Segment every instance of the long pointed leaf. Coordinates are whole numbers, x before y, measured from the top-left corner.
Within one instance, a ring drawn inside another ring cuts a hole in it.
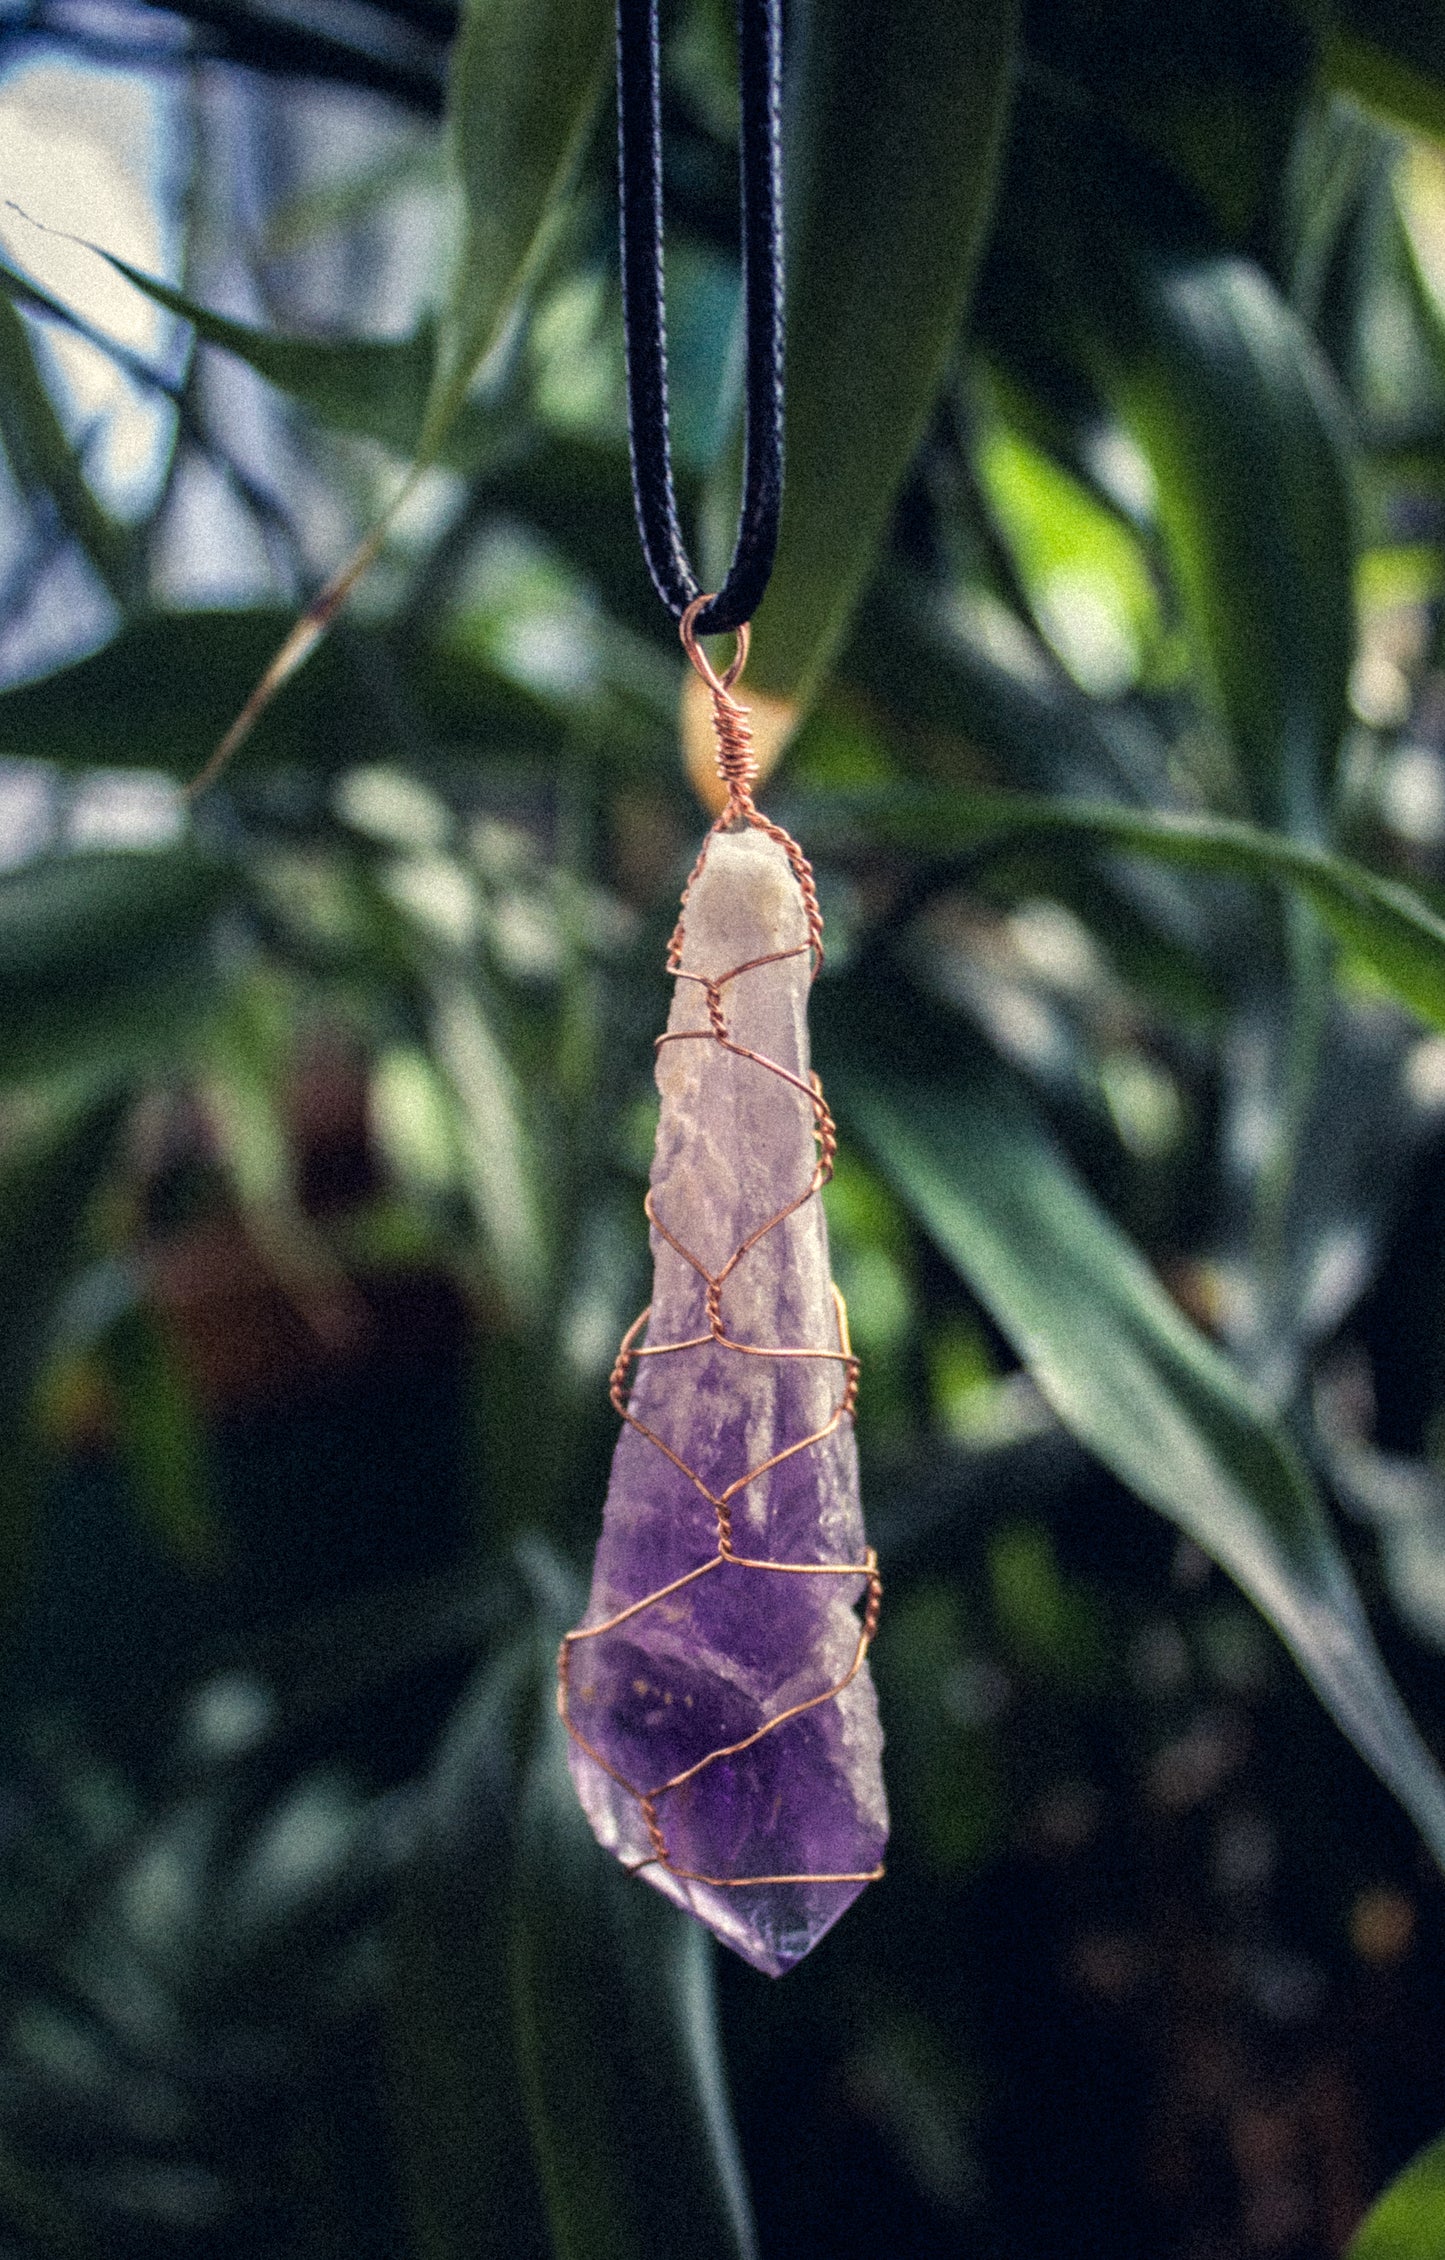
[[[180,290],[96,245],[86,246],[150,300],[187,321],[203,341],[234,356],[326,422],[376,438],[407,455],[415,448],[432,368],[435,343],[426,331],[398,340],[308,337],[272,331],[214,312]],[[71,318],[64,304],[17,272],[0,263],[0,285],[13,296],[64,322]]]
[[[1226,1568],[1272,1623],[1335,1718],[1412,1815],[1438,1860],[1445,1864],[1445,1780],[1407,1717],[1375,1647],[1358,1595],[1312,1483],[1264,1404],[1232,1362],[1192,1327],[1074,1172],[1015,1081],[985,1049],[955,1037],[952,1060],[928,1073],[859,1050],[857,1002],[847,1015],[851,1041],[827,1043],[830,1020],[822,1016],[822,1066],[845,1126],[869,1147],[881,1171],[988,1308],[1062,1421],[1129,1487],[1179,1526]]]
[[[644,1885],[628,1879],[594,1843],[569,1782],[553,1700],[555,1641],[532,1630],[503,1650],[462,1708],[434,1774],[425,1860],[403,1896],[402,1967],[394,2013],[425,2260],[471,2260],[472,2254],[587,2260],[756,2260],[750,2210],[727,2102],[712,1993],[711,1944],[703,1932]]]
[[[432,1773],[420,1857],[401,1879],[393,1913],[390,2006],[392,2078],[419,2260],[550,2260],[548,2233],[517,2076],[511,2007],[506,1978],[519,1755],[533,1731],[537,1699],[536,1644],[525,1632],[500,1648],[459,1705]]]
[[[1076,804],[1024,795],[895,792],[875,807],[862,799],[851,804],[860,812],[867,807],[870,835],[945,856],[991,841],[1037,835],[1096,839],[1177,867],[1289,886],[1307,900],[1337,937],[1393,992],[1429,1023],[1445,1029],[1445,919],[1407,885],[1375,875],[1344,857],[1231,820],[1143,811],[1097,803]],[[826,834],[830,810],[844,803],[817,806],[816,830]]]
[[[187,776],[241,704],[287,629],[287,613],[261,610],[157,612],[136,615],[100,651],[0,694],[0,757],[40,759],[64,766],[163,768]],[[556,710],[502,675],[476,650],[429,645],[400,650],[367,627],[352,625],[345,643],[324,644],[287,695],[257,726],[251,759],[298,764],[326,775],[354,763],[361,746],[371,759],[397,758],[404,746],[374,688],[378,679],[396,681],[401,711],[414,708],[438,741],[463,741],[485,754],[520,761],[554,762],[564,730]]]
[[[1305,327],[1258,264],[1217,250],[1166,182],[1140,175],[1109,134],[1084,130],[1068,105],[1039,91],[1020,111],[992,274],[991,320],[1027,391],[1037,390],[1039,370],[1066,364],[1127,426],[1148,459],[1174,585],[1218,719],[1237,756],[1253,814],[1303,837],[1319,837],[1346,711],[1346,683],[1353,652],[1353,531],[1346,413],[1336,381]]]
[[[870,573],[896,496],[955,348],[993,191],[995,163],[1010,94],[1018,15],[1014,0],[987,0],[966,9],[943,0],[808,0],[793,80],[789,164],[787,467],[780,547],[771,583],[755,624],[750,677],[767,690],[806,704],[816,689]]]
[[[1415,5],[1413,0],[1321,0],[1316,10],[1325,29],[1321,60],[1323,80],[1408,127],[1445,139],[1445,34],[1436,10]]]
[[[0,1165],[0,1607],[11,1608],[21,1588],[20,1568],[29,1536],[29,1512],[38,1465],[30,1418],[32,1392],[50,1349],[57,1311],[76,1262],[86,1209],[113,1155],[124,1102],[104,1083],[99,1090],[83,1088],[57,1104],[30,1136],[13,1142]]]
[[[462,189],[465,234],[440,332],[438,363],[421,446],[424,456],[439,442],[467,393],[472,377],[500,340],[553,243],[594,118],[612,48],[612,15],[608,0],[533,0],[519,8],[510,0],[466,0],[451,66],[448,119],[453,162]]]
[[[271,330],[215,312],[184,292],[98,246],[87,246],[146,297],[189,323],[203,343],[232,355],[328,426],[378,440],[403,457],[411,458],[419,447],[436,357],[436,337],[428,326],[397,339],[313,336]],[[13,300],[90,338],[140,377],[160,378],[25,275],[0,261],[0,288]],[[494,423],[483,408],[466,406],[451,423],[443,452],[447,460],[465,469],[473,466],[488,448]]]
[[[522,1808],[512,1967],[522,2078],[559,2260],[734,2260],[757,2260],[749,2206],[725,2095],[716,2027],[710,1942],[700,1928],[644,1884],[628,1879],[592,1840],[566,1771],[562,1729],[552,1720],[537,1752]]]
[[[0,437],[20,488],[43,490],[113,594],[124,598],[132,576],[132,549],[126,533],[97,500],[85,478],[35,360],[25,323],[7,297],[0,296]]]
[[[64,1071],[115,1084],[148,1065],[172,1065],[217,999],[220,970],[211,945],[216,915],[238,892],[237,874],[189,850],[146,852],[105,851],[46,859],[0,877],[0,1069],[11,1080]]]
[[[1150,261],[1136,291],[1139,332],[1120,349],[1120,332],[1097,344],[1121,410],[1148,454],[1158,487],[1160,517],[1186,612],[1227,730],[1239,753],[1253,807],[1262,819],[1305,837],[1317,836],[1346,715],[1346,685],[1354,647],[1352,514],[1347,479],[1343,408],[1325,364],[1296,316],[1259,269],[1240,259]]]

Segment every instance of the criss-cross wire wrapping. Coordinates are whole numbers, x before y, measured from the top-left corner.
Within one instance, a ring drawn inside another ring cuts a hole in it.
[[[668,1458],[710,1504],[716,1517],[717,1551],[696,1567],[598,1623],[569,1632],[562,1641],[558,1667],[558,1710],[568,1733],[588,1757],[637,1801],[652,1849],[630,1872],[657,1864],[679,1880],[717,1888],[873,1882],[884,1870],[715,1877],[682,1867],[672,1858],[659,1808],[662,1800],[720,1761],[738,1755],[794,1718],[838,1698],[862,1669],[876,1630],[883,1593],[875,1553],[868,1547],[861,1562],[795,1563],[741,1555],[733,1547],[732,1502],[744,1489],[790,1458],[820,1444],[854,1414],[859,1375],[841,1295],[833,1288],[838,1334],[837,1347],[791,1348],[738,1343],[726,1332],[721,1301],[727,1281],[764,1238],[820,1192],[833,1173],[837,1133],[816,1074],[807,1081],[732,1038],[724,993],[734,982],[766,966],[808,954],[814,975],[823,960],[822,921],[810,865],[795,841],[758,811],[751,796],[757,773],[746,710],[731,694],[747,654],[747,626],[739,630],[734,660],[720,677],[699,649],[693,627],[710,598],[702,596],[687,609],[680,626],[684,648],[713,695],[720,775],[728,788],[728,802],[707,835],[682,897],[682,913],[668,949],[668,971],[703,988],[708,1027],[665,1032],[656,1042],[707,1041],[785,1081],[807,1098],[813,1112],[817,1157],[807,1187],[747,1236],[715,1273],[677,1239],[658,1215],[649,1189],[644,1208],[654,1230],[704,1282],[707,1332],[673,1343],[639,1343],[651,1309],[643,1311],[624,1337],[611,1375],[610,1398],[617,1413]],[[784,1710],[738,1741],[719,1747],[659,1784],[646,1788],[625,1778],[583,1735],[569,1714],[570,1672],[574,1648],[612,1632],[707,1576],[731,1570],[768,1574],[865,1578],[866,1598],[856,1649],[846,1673],[831,1686]],[[743,1357],[836,1361],[842,1369],[842,1389],[827,1421],[716,1491],[630,1407],[630,1380],[637,1360],[711,1350],[715,1345]],[[714,836],[738,822],[760,830],[783,847],[802,895],[809,940],[793,949],[770,953],[713,976],[681,966],[687,903]]]

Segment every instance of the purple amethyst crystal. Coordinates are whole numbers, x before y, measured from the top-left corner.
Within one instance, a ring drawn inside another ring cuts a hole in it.
[[[760,829],[714,835],[687,904],[681,968],[715,983],[679,978],[668,1026],[656,1069],[662,1104],[652,1174],[654,1293],[641,1354],[630,1367],[630,1421],[618,1439],[586,1617],[564,1648],[563,1691],[572,1775],[597,1839],[764,1972],[779,1975],[810,1950],[878,1869],[887,1835],[879,1724],[858,1609],[869,1589],[845,1358],[820,1201],[806,1198],[727,1268],[736,1251],[809,1188],[818,1155],[808,1081],[806,914],[785,849]],[[751,1356],[727,1344],[832,1353],[807,1357]],[[711,1039],[719,1006],[728,1039],[751,1059]]]

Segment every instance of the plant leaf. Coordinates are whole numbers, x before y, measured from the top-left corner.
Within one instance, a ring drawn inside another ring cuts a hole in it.
[[[1348,2248],[1346,2260],[1436,2260],[1445,2246],[1445,2135],[1425,2146],[1376,2202]]]
[[[1323,831],[1325,801],[1346,716],[1346,685],[1354,648],[1353,541],[1342,411],[1331,377],[1302,325],[1259,268],[1236,257],[1147,261],[1140,269],[1133,336],[1115,326],[1093,340],[1104,384],[1148,456],[1157,484],[1161,525],[1185,612],[1224,726],[1240,758],[1251,805],[1260,819],[1307,838]]]
[[[807,705],[816,690],[872,570],[894,502],[955,348],[991,200],[1016,48],[1018,13],[1014,0],[993,0],[965,9],[937,0],[809,0],[793,87],[789,158],[787,471],[779,553],[754,629],[750,675],[763,689]]]
[[[1438,1860],[1445,1864],[1445,1781],[1403,1709],[1373,1642],[1361,1603],[1310,1478],[1264,1404],[1234,1364],[1191,1326],[1068,1163],[1018,1085],[984,1046],[951,1027],[946,1050],[934,1051],[921,1016],[905,1068],[896,1049],[869,1051],[858,1030],[897,1018],[896,986],[869,999],[841,986],[820,1026],[823,1071],[842,1119],[1010,1339],[1058,1417],[1122,1481],[1181,1528],[1229,1572],[1274,1626],[1337,1721],[1411,1814]]]
[[[646,1886],[626,1877],[593,1841],[570,1784],[554,1701],[555,1638],[532,1628],[504,1646],[463,1701],[433,1773],[422,1862],[402,1890],[403,1986],[396,1999],[421,2246],[427,2260],[469,2260],[473,2254],[560,2260],[756,2260],[748,2203],[726,2098],[712,1994],[710,1943],[703,1932]],[[540,1552],[532,1566],[561,1612],[565,1577]]]
[[[400,1878],[391,1920],[393,1982],[389,1988],[396,2115],[420,2260],[552,2260],[516,2071],[510,1999],[505,1981],[518,1770],[527,1739],[534,1732],[539,1673],[537,1642],[525,1630],[498,1647],[458,1705],[432,1770],[420,1856]]]
[[[428,985],[429,1028],[432,1051],[455,1103],[466,1190],[486,1250],[491,1274],[506,1311],[514,1321],[534,1318],[544,1300],[550,1267],[540,1169],[518,1078],[496,1035],[475,985],[458,975],[438,973]]]
[[[132,546],[126,531],[99,503],[85,478],[36,362],[25,322],[7,297],[0,296],[0,438],[20,488],[46,492],[67,529],[74,535],[114,596],[124,599],[133,577]]]
[[[465,235],[440,329],[437,364],[419,451],[425,459],[435,452],[483,362],[498,344],[552,246],[592,125],[612,52],[613,22],[608,0],[533,0],[522,9],[505,0],[466,0],[450,69],[448,120],[453,163],[462,190]]]
[[[1084,695],[1013,615],[996,606],[943,605],[894,568],[875,582],[840,661],[840,677],[883,707],[895,727],[894,746],[905,757],[916,734],[934,775],[976,776],[980,749],[992,770],[1025,789],[1148,802],[1168,789],[1164,741],[1134,706],[1126,710],[1127,730],[1119,730],[1120,709]]]
[[[269,330],[213,311],[180,290],[97,245],[85,245],[149,299],[188,322],[203,342],[235,357],[328,426],[377,440],[407,460],[417,452],[436,359],[436,335],[428,325],[400,339],[310,336]],[[0,261],[0,290],[39,314],[73,328],[107,350],[137,375],[160,378],[25,275]],[[479,406],[463,408],[451,426],[444,452],[448,461],[467,470],[487,453],[495,430],[493,418]]]
[[[592,1839],[567,1773],[563,1729],[550,1716],[524,1789],[511,1963],[522,2082],[558,2260],[726,2260],[757,2260],[748,2200],[729,2114],[716,2025],[710,1942],[701,1928],[643,1883],[626,1877]]]
[[[1149,463],[1174,586],[1220,723],[1238,758],[1251,811],[1261,822],[1319,838],[1346,711],[1346,684],[1353,653],[1353,533],[1346,412],[1327,364],[1302,323],[1256,263],[1218,250],[1165,176],[1153,176],[1107,134],[1086,133],[1061,101],[1036,99],[1021,107],[991,280],[991,318],[1028,394],[1063,358],[1134,436]]]
[[[1308,901],[1334,934],[1397,996],[1430,1024],[1445,1029],[1445,918],[1399,881],[1379,877],[1339,855],[1231,820],[1005,794],[930,793],[897,789],[879,804],[861,796],[817,802],[814,822],[820,835],[843,806],[866,811],[870,834],[945,856],[985,842],[1036,835],[1097,839],[1176,867],[1290,886]]]
[[[20,1571],[28,1537],[28,1516],[38,1465],[30,1423],[32,1393],[51,1345],[57,1313],[76,1262],[86,1210],[113,1154],[124,1103],[111,1090],[82,1084],[45,1106],[39,1123],[28,1134],[11,1140],[0,1164],[0,1595],[7,1614],[21,1588]]]
[[[205,1439],[198,1405],[171,1347],[150,1309],[135,1303],[116,1320],[106,1335],[101,1354],[115,1400],[119,1449],[140,1511],[165,1545],[194,1567],[214,1567],[220,1537],[210,1498]]]
[[[1317,11],[1323,19],[1322,75],[1327,85],[1343,90],[1407,127],[1445,140],[1445,33],[1434,10],[1414,6],[1409,0],[1327,0]]]
[[[220,974],[211,949],[215,917],[238,892],[237,875],[226,867],[180,849],[150,852],[102,851],[38,860],[0,878],[0,1059],[6,1080],[17,1082],[44,1074],[77,1073],[100,1087],[121,1083],[148,1067],[172,1065],[217,1001]]]
[[[0,756],[42,759],[67,767],[138,766],[189,777],[244,700],[291,623],[285,611],[260,610],[140,614],[100,650],[31,683],[0,693]],[[396,685],[403,707],[413,702],[435,736],[518,759],[555,759],[562,725],[541,700],[501,676],[473,651],[398,651],[362,626],[348,623],[345,636],[325,642],[255,729],[251,758],[324,775],[367,760],[403,759],[413,746],[387,729],[388,700],[376,697],[377,675]]]
[[[329,424],[377,438],[405,456],[415,450],[434,359],[434,340],[425,329],[397,340],[311,337],[271,331],[212,311],[184,293],[95,244],[90,249],[152,301],[189,322],[202,341],[232,355]],[[15,287],[8,272],[1,279]]]
[[[328,424],[379,439],[405,457],[415,452],[434,358],[434,339],[425,328],[399,340],[309,337],[267,330],[217,313],[112,254],[99,249],[99,255],[152,300],[188,321],[202,341],[233,355]]]

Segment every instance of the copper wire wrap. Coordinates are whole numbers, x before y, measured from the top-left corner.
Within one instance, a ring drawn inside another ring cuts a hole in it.
[[[861,1562],[795,1563],[740,1555],[733,1549],[732,1504],[740,1492],[786,1460],[823,1442],[854,1415],[860,1370],[849,1339],[846,1307],[834,1286],[838,1344],[820,1348],[771,1348],[734,1341],[725,1330],[721,1305],[727,1279],[767,1235],[819,1193],[833,1173],[837,1134],[816,1074],[807,1083],[772,1060],[733,1041],[724,994],[732,983],[765,966],[807,953],[814,976],[823,961],[822,920],[810,865],[795,840],[759,812],[752,799],[757,773],[746,709],[731,695],[748,653],[747,625],[738,630],[733,660],[720,676],[701,651],[694,632],[696,617],[712,599],[704,594],[690,605],[679,626],[684,649],[712,694],[720,775],[728,790],[727,803],[706,837],[682,897],[682,913],[668,949],[668,971],[704,989],[708,1027],[664,1033],[656,1042],[713,1041],[730,1053],[778,1076],[809,1099],[818,1157],[804,1190],[749,1234],[717,1272],[711,1272],[674,1237],[655,1212],[650,1188],[644,1206],[651,1226],[704,1282],[708,1331],[681,1342],[639,1344],[651,1310],[643,1310],[621,1342],[610,1380],[610,1399],[619,1416],[646,1437],[701,1493],[716,1517],[716,1552],[690,1571],[597,1624],[567,1633],[558,1654],[558,1713],[575,1744],[638,1803],[651,1849],[629,1872],[658,1865],[680,1881],[727,1889],[793,1884],[866,1883],[882,1877],[883,1867],[855,1872],[717,1876],[682,1868],[671,1855],[659,1807],[665,1798],[711,1766],[742,1752],[789,1721],[838,1698],[862,1670],[877,1627],[882,1595],[876,1553],[868,1547]],[[764,1574],[864,1578],[867,1592],[856,1649],[845,1675],[821,1692],[786,1708],[743,1739],[713,1750],[660,1784],[646,1788],[623,1777],[580,1732],[568,1712],[573,1649],[615,1630],[708,1575],[732,1570]],[[637,1360],[710,1349],[714,1344],[744,1357],[837,1361],[843,1386],[825,1425],[779,1450],[717,1492],[630,1408],[630,1379]],[[769,954],[714,976],[685,971],[681,964],[687,902],[715,835],[741,823],[762,831],[783,848],[802,896],[809,940],[798,948]]]

